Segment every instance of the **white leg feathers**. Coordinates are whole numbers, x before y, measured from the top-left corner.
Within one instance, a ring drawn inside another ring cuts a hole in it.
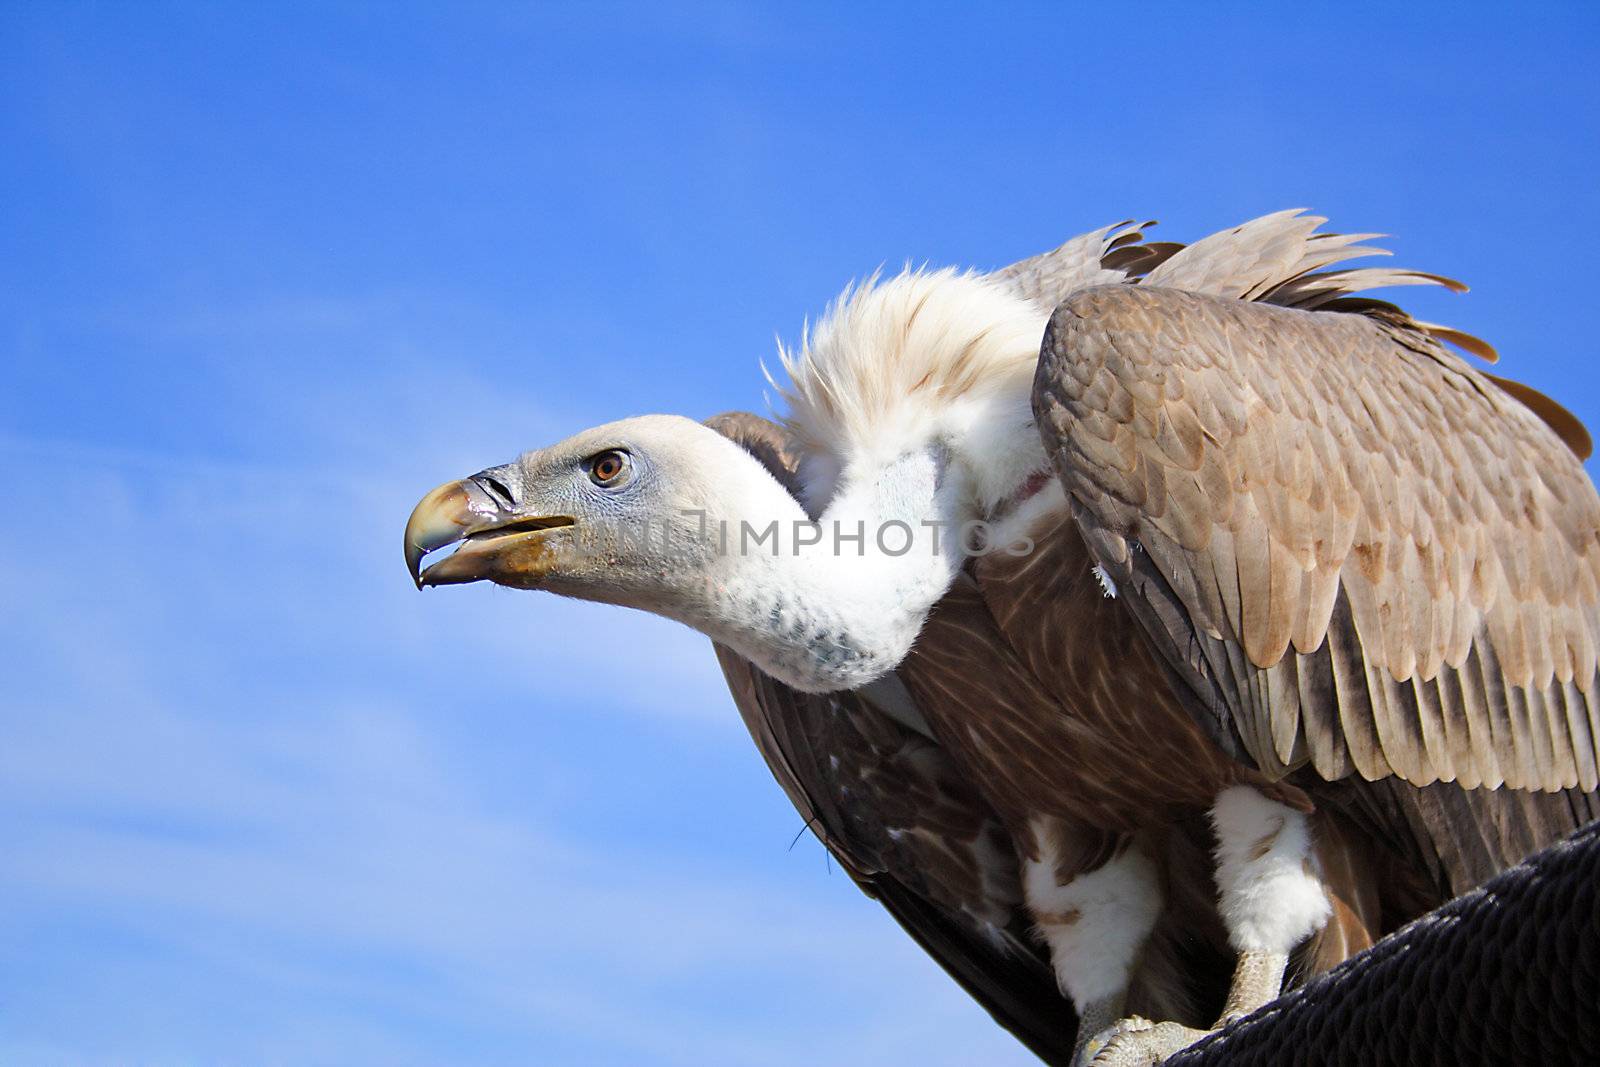
[[[1222,913],[1233,948],[1239,952],[1285,954],[1323,926],[1331,915],[1331,906],[1316,868],[1309,824],[1304,814],[1267,798],[1252,788],[1240,786],[1222,791],[1211,812],[1217,838],[1216,871]]]
[[[1045,851],[1039,860],[1024,864],[1024,896],[1047,944],[1060,988],[1081,1008],[1108,998],[1122,998],[1134,968],[1163,906],[1156,864],[1137,844],[1130,844],[1122,853],[1100,867],[1059,885],[1057,858]]]

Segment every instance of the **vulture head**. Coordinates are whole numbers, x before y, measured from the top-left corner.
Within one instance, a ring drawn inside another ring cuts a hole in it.
[[[687,418],[655,414],[606,424],[433,490],[416,507],[405,531],[405,558],[419,588],[484,580],[503,585],[658,611],[680,603],[688,607],[712,572],[715,544],[702,534],[701,527],[783,503],[787,494],[761,465],[723,435]],[[427,554],[459,542],[455,552],[424,567]]]

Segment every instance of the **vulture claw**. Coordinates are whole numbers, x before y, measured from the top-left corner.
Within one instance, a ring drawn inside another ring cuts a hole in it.
[[[1121,1020],[1091,1040],[1085,1047],[1088,1067],[1153,1067],[1215,1031],[1194,1029],[1175,1022],[1156,1022],[1135,1016]]]

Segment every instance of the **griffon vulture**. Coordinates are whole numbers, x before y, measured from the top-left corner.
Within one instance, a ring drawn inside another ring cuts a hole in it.
[[[1339,266],[1375,251],[1299,212],[1281,212],[1185,246],[1145,241],[1142,227],[1109,227],[992,274],[914,270],[847,289],[784,362],[782,428],[752,416],[635,418],[599,427],[427,494],[408,523],[404,552],[419,586],[482,580],[635,607],[679,620],[710,636],[761,751],[808,822],[854,875],[1002,1021],[1051,1062],[1152,1063],[1277,995],[1286,976],[1329,967],[1400,923],[1597,816],[1600,501],[1581,465],[1590,441],[1572,415],[1530,388],[1482,373],[1443,342],[1492,361],[1484,343],[1356,293],[1383,286],[1458,283],[1414,271]],[[1079,1026],[1046,987],[1046,974],[1077,1008]],[[424,555],[459,541],[457,551],[422,570]]]

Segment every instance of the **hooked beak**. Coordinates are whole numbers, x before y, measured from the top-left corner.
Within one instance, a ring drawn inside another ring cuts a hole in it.
[[[407,567],[418,589],[431,585],[459,584],[487,579],[502,584],[525,587],[549,570],[551,552],[543,542],[545,531],[574,525],[577,520],[568,516],[525,516],[508,509],[476,477],[443,484],[427,494],[415,507],[405,528],[404,551]],[[454,553],[423,570],[422,561],[428,553],[458,542],[465,542]]]

